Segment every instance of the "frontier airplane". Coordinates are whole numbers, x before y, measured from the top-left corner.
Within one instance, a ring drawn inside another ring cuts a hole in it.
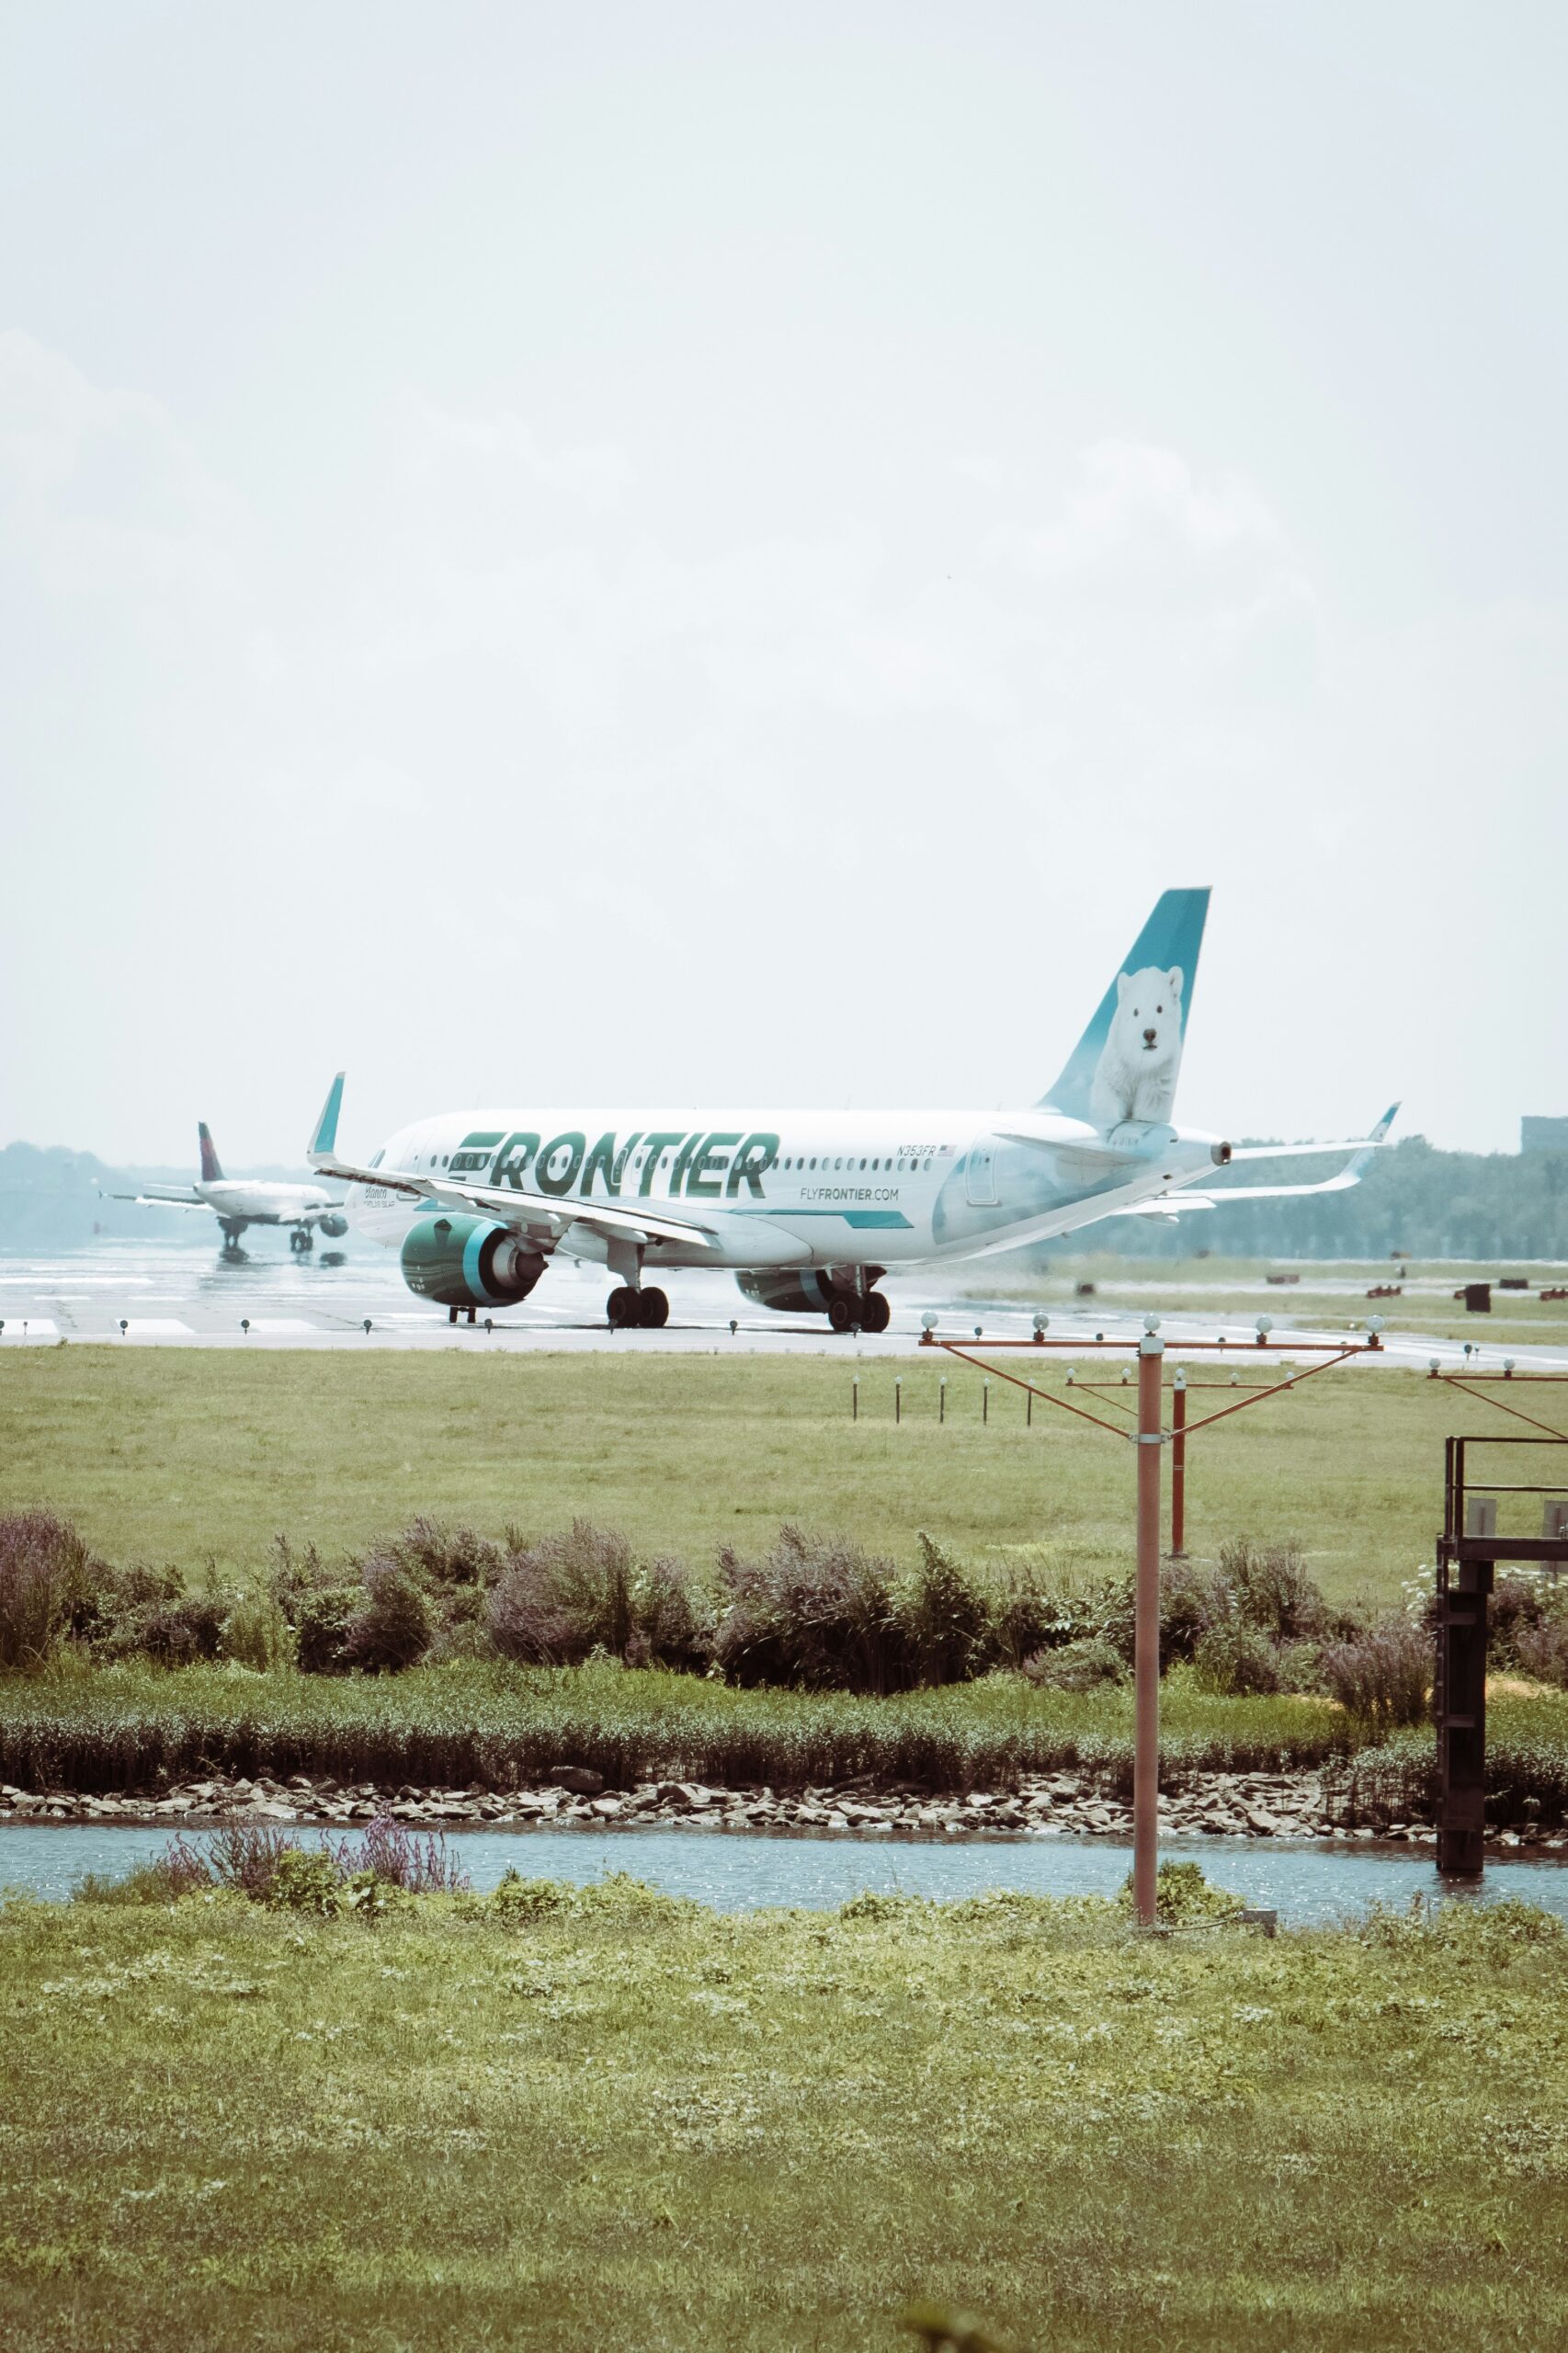
[[[343,1158],[335,1147],[345,1074],[335,1077],[308,1148],[312,1167],[348,1185],[347,1211],[366,1236],[400,1250],[403,1276],[415,1294],[448,1308],[449,1320],[527,1298],[557,1252],[603,1263],[615,1280],[607,1309],[611,1325],[660,1327],[669,1316],[666,1291],[649,1278],[693,1266],[733,1268],[746,1298],[781,1313],[823,1312],[835,1332],[885,1330],[891,1309],[878,1284],[893,1266],[953,1260],[1014,1248],[1116,1215],[1174,1215],[1232,1199],[1334,1191],[1357,1183],[1398,1106],[1364,1140],[1237,1149],[1220,1138],[1170,1125],[1210,892],[1170,890],[1161,897],[1059,1077],[1037,1104],[1017,1111],[630,1111],[581,1108],[479,1109],[431,1118],[399,1130],[365,1165]],[[1202,1181],[1238,1161],[1341,1151],[1353,1156],[1325,1183],[1203,1190]]]
[[[206,1122],[199,1125],[200,1179],[195,1186],[180,1188],[150,1184],[134,1195],[110,1195],[106,1198],[132,1200],[142,1205],[210,1210],[220,1219],[225,1253],[237,1253],[243,1233],[252,1223],[290,1227],[291,1249],[308,1253],[313,1246],[313,1229],[318,1226],[327,1238],[340,1238],[348,1231],[342,1202],[333,1199],[322,1187],[266,1180],[225,1179]]]

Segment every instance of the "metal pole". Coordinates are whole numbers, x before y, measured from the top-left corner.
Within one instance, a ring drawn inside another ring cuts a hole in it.
[[[1185,1557],[1185,1438],[1187,1401],[1185,1373],[1178,1369],[1173,1385],[1171,1553],[1177,1558]]]
[[[938,1417],[939,1425],[945,1422],[945,1409],[947,1381],[945,1376],[939,1380]]]
[[[895,1378],[895,1426],[901,1422],[902,1397],[902,1378]]]
[[[988,1409],[990,1382],[988,1379],[983,1382],[983,1424],[988,1423]]]
[[[1163,1343],[1156,1334],[1146,1333],[1140,1343],[1135,1623],[1135,1708],[1133,1900],[1135,1919],[1142,1927],[1153,1927],[1156,1923],[1159,1701],[1159,1580],[1161,1518],[1161,1413]]]
[[[1026,1392],[1026,1427],[1032,1427],[1032,1412],[1033,1392],[1032,1388]]]
[[[852,1384],[852,1420],[858,1421],[859,1381],[858,1376],[855,1376]]]

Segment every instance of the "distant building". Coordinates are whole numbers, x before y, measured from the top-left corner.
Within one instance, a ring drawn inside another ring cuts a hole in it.
[[[1541,1151],[1568,1153],[1568,1117],[1526,1117],[1521,1118],[1521,1152]]]

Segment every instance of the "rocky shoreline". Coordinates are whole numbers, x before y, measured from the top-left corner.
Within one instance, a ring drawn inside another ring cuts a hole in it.
[[[631,1790],[607,1789],[599,1773],[564,1764],[530,1787],[386,1787],[316,1777],[199,1778],[150,1790],[101,1794],[0,1787],[0,1823],[51,1821],[178,1827],[232,1821],[352,1829],[384,1814],[419,1829],[646,1826],[812,1833],[864,1837],[1131,1836],[1131,1805],[1086,1776],[1061,1773],[1021,1777],[1016,1788],[960,1794],[859,1781],[799,1790],[714,1787],[687,1780],[648,1780]],[[1160,1797],[1160,1823],[1164,1834],[1306,1839],[1390,1839],[1431,1844],[1430,1824],[1417,1819],[1374,1824],[1340,1819],[1317,1774],[1196,1773]],[[1568,1848],[1568,1834],[1527,1826],[1500,1834],[1496,1844],[1558,1851]]]

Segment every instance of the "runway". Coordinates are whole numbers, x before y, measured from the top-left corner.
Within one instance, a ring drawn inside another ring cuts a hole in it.
[[[769,1315],[742,1298],[730,1273],[695,1270],[670,1279],[671,1322],[660,1331],[611,1332],[604,1320],[605,1269],[558,1259],[528,1302],[458,1327],[406,1290],[394,1255],[353,1238],[341,1249],[292,1256],[281,1236],[253,1232],[244,1260],[224,1261],[209,1241],[104,1239],[74,1252],[0,1257],[0,1349],[87,1342],[126,1347],[558,1350],[635,1350],[661,1354],[722,1349],[900,1358],[920,1347],[924,1314],[935,1314],[943,1337],[1022,1340],[1033,1328],[1030,1304],[986,1292],[984,1262],[945,1274],[923,1269],[884,1282],[893,1318],[885,1335],[835,1337],[822,1320]],[[1228,1314],[1206,1301],[1204,1285],[1187,1281],[1179,1310],[1166,1305],[1163,1327],[1176,1354],[1183,1338],[1225,1338],[1262,1362],[1289,1354],[1292,1342],[1349,1340],[1352,1313],[1367,1313],[1352,1289],[1324,1286],[1312,1302],[1324,1320],[1312,1323],[1308,1299],[1267,1301],[1277,1326],[1267,1347],[1258,1348],[1252,1318],[1235,1314],[1233,1284],[1226,1287]],[[1132,1336],[1141,1329],[1140,1284],[1169,1293],[1158,1268],[1127,1264],[1126,1275],[1084,1309],[1059,1305],[1060,1277],[1051,1286],[1050,1337],[1076,1341]],[[1467,1363],[1462,1343],[1410,1333],[1386,1336],[1382,1357],[1362,1361],[1425,1370],[1435,1356],[1447,1370]],[[1506,1355],[1530,1370],[1568,1370],[1568,1346],[1494,1345],[1481,1331],[1469,1361],[1500,1370]]]

